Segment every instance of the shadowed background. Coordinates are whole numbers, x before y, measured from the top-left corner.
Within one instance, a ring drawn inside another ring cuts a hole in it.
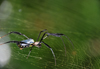
[[[77,0],[23,0],[0,0],[0,36],[1,36],[5,35],[1,32],[5,32],[5,34],[6,34],[11,31],[17,31],[22,33],[26,35],[30,38],[32,38],[36,41],[37,38],[40,31],[44,29],[46,29],[51,33],[62,33],[66,35],[70,38],[74,45],[74,49],[72,46],[69,40],[64,37],[63,37],[66,47],[67,53],[65,57],[65,52],[63,44],[60,38],[52,36],[49,37],[44,40],[47,44],[51,46],[56,56],[57,66],[54,65],[54,60],[53,56],[51,52],[46,46],[42,44],[42,47],[40,48],[33,47],[33,49],[28,59],[26,59],[27,56],[29,52],[30,48],[26,48],[22,50],[19,49],[16,44],[11,43],[9,46],[11,51],[10,58],[3,66],[1,66],[2,62],[0,60],[0,65],[1,69],[29,69],[27,68],[34,69],[99,69],[100,67],[100,31],[99,33],[100,27],[100,0],[81,0],[83,1]],[[12,34],[8,36],[1,39],[0,38],[0,43],[12,40],[16,40],[20,41],[25,39],[24,37],[19,35],[13,34]],[[1,53],[0,58],[2,55]],[[9,36],[9,40],[8,38]]]

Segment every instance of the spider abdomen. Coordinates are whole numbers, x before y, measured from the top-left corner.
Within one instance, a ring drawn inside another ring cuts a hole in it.
[[[31,44],[34,43],[34,40],[30,38],[31,39],[24,40],[20,42],[23,42],[27,44]]]
[[[20,42],[17,44],[20,49],[22,49],[28,47],[32,47],[32,46],[34,42],[34,40],[32,39],[26,39],[28,40],[24,40]]]

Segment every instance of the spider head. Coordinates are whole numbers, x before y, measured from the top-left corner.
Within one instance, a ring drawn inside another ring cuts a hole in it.
[[[41,47],[41,43],[39,42],[35,42],[34,45],[39,48]]]

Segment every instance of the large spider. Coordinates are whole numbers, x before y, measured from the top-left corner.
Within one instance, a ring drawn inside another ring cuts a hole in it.
[[[55,61],[55,65],[56,65],[56,58],[55,55],[51,47],[43,41],[45,38],[47,38],[49,35],[56,36],[56,37],[60,37],[63,43],[65,49],[65,56],[66,56],[66,47],[64,42],[61,36],[64,36],[69,39],[68,39],[71,43],[73,47],[73,44],[72,41],[65,35],[60,33],[49,33],[44,31],[48,31],[45,29],[43,31],[40,31],[40,32],[36,41],[36,42],[33,39],[29,38],[27,36],[19,32],[11,32],[1,37],[0,38],[2,38],[10,34],[14,33],[19,35],[22,35],[27,38],[26,40],[22,40],[22,41],[9,41],[1,44],[0,45],[6,44],[6,43],[16,43],[18,47],[22,50],[23,48],[31,47],[30,51],[29,52],[28,56],[27,57],[28,58],[31,52],[32,48],[35,46],[39,48],[41,47],[41,43],[42,43],[50,49],[53,55]],[[40,40],[39,40],[39,38],[42,32],[45,32]],[[46,35],[46,36],[45,35]],[[38,41],[39,40],[39,41]]]

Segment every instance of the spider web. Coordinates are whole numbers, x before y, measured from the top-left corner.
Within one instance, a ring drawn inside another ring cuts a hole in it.
[[[10,7],[10,11],[4,10],[3,8],[0,12],[2,14],[2,10],[4,12],[6,12],[2,15],[3,17],[0,17],[0,31],[3,31],[7,33],[11,31],[16,31],[20,32],[24,34],[30,38],[33,38],[35,41],[40,31],[44,29],[48,29],[48,32],[53,33],[62,33],[68,36],[72,41],[74,45],[74,49],[72,46],[70,42],[64,36],[62,37],[65,43],[66,47],[66,57],[65,55],[65,51],[63,43],[59,37],[50,36],[44,40],[53,50],[55,54],[56,58],[57,66],[55,66],[54,58],[49,48],[42,44],[42,47],[40,48],[33,47],[33,49],[28,59],[26,59],[27,56],[30,50],[30,48],[26,48],[20,51],[16,44],[7,44],[5,45],[10,45],[11,51],[11,55],[9,60],[4,67],[1,68],[4,69],[29,69],[27,68],[34,69],[68,69],[98,69],[100,68],[99,63],[100,65],[100,50],[99,52],[100,46],[99,48],[100,43],[100,39],[99,35],[100,33],[98,31],[100,30],[99,25],[99,19],[98,6],[97,1],[94,0],[90,1],[85,0],[81,1],[80,0],[76,1],[72,0],[71,1],[67,0],[57,1],[59,0],[52,1],[54,0],[50,0],[46,1],[44,0],[30,1],[32,2],[25,0],[24,2],[20,0],[10,0],[10,1],[2,2],[0,8],[2,5],[2,4],[6,3],[7,6],[2,6],[7,9],[9,7]],[[5,41],[14,40],[18,40],[18,41],[26,39],[22,36],[21,36],[14,34],[12,34],[8,36],[4,38],[2,38],[3,41],[0,40],[0,42],[7,42]],[[2,32],[0,32],[0,36],[2,34],[3,36]],[[9,39],[7,39],[7,37],[11,38]],[[3,16],[3,15],[7,15],[6,16]],[[6,13],[7,11],[7,14],[4,14]],[[90,5],[87,4],[89,3]],[[92,5],[92,9],[91,7]],[[13,10],[12,8],[13,6]]]

